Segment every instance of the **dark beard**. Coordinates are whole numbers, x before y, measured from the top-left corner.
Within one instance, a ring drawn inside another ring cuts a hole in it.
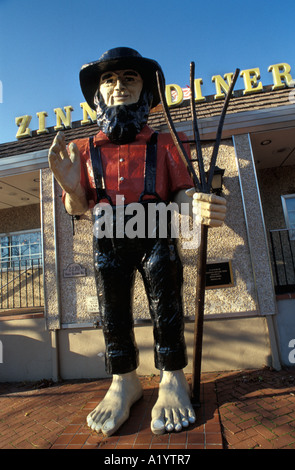
[[[116,144],[126,144],[134,141],[136,136],[142,129],[147,122],[152,100],[152,94],[144,89],[137,103],[129,105],[121,105],[109,107],[105,105],[104,101],[99,92],[97,94],[94,101],[97,107],[97,122],[99,129],[105,133],[110,140],[112,142]]]

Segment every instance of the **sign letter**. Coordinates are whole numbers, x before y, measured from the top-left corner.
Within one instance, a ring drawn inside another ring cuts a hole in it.
[[[56,130],[61,130],[64,128],[70,128],[72,127],[71,120],[71,113],[74,109],[70,106],[63,107],[64,108],[66,112],[66,116],[64,113],[62,109],[58,108],[54,109],[54,111],[57,117],[56,122],[56,126],[53,128]]]
[[[178,105],[182,103],[183,99],[183,93],[182,89],[179,85],[173,84],[169,84],[171,85],[166,85],[166,96],[167,104],[169,107]],[[172,92],[176,93],[176,96],[173,100]]]
[[[293,83],[291,73],[290,75],[291,68],[289,64],[285,63],[281,63],[281,64],[270,65],[268,69],[269,72],[272,72],[274,85],[273,84],[272,90],[276,90],[280,89],[285,88],[286,84],[288,86],[292,86]]]
[[[90,123],[90,121],[95,122],[97,118],[96,111],[91,108],[88,104],[87,102],[84,102],[80,104],[81,109],[82,107],[83,113],[83,120],[81,120],[81,125],[86,125]],[[89,115],[90,119],[88,117]]]
[[[196,102],[205,101],[205,97],[202,96],[201,85],[203,84],[203,80],[200,78],[194,80],[194,84],[195,100]]]
[[[240,74],[240,75],[244,80],[245,88],[243,92],[244,95],[249,94],[263,90],[262,81],[257,84],[257,80],[261,79],[260,78],[260,72],[259,68],[254,68],[252,69],[242,70]]]
[[[33,116],[25,115],[24,116],[16,117],[15,120],[16,125],[20,128],[19,129],[16,135],[17,140],[18,139],[31,136],[31,131],[28,127]]]
[[[225,94],[223,92],[228,93],[228,90],[233,77],[233,73],[228,73],[224,75],[224,80],[220,75],[216,75],[212,77],[212,82],[215,82],[216,94],[214,95],[214,99],[220,99],[224,98]]]
[[[45,123],[46,119],[45,118],[49,115],[45,112],[39,112],[37,113],[36,113],[38,117],[39,121],[39,128],[37,131],[37,133],[38,135],[47,133],[49,132],[47,128],[46,130]]]

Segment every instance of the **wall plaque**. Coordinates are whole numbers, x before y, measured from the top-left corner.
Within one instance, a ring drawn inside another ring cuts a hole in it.
[[[224,261],[226,262],[208,263],[206,266],[206,289],[223,288],[230,287],[234,286],[233,278],[232,267],[231,261]]]
[[[71,264],[67,266],[67,267],[63,272],[64,278],[68,278],[83,277],[87,276],[86,268],[82,267],[80,264],[76,263],[71,263]]]
[[[87,313],[99,313],[99,306],[97,296],[89,296],[87,297],[86,298],[86,303]]]

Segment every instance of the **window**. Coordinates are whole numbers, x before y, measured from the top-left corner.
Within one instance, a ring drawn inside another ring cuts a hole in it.
[[[290,229],[289,232],[290,240],[295,240],[295,194],[290,194],[292,195],[287,195],[281,196],[282,200],[283,209],[287,228]]]
[[[41,234],[40,230],[19,232],[0,236],[0,261],[1,269],[15,269],[21,267],[30,267],[42,265]]]
[[[41,234],[41,230],[31,230],[0,235],[0,313],[6,311],[13,309],[18,309],[37,307],[43,307],[44,303],[43,288],[43,268],[42,257]]]

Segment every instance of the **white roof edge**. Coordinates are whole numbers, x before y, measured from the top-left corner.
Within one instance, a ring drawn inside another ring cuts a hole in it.
[[[295,105],[285,105],[285,106],[234,113],[227,114],[225,118],[223,129],[223,137],[229,137],[233,135],[262,131],[270,129],[279,129],[285,127],[295,127]],[[220,116],[220,115],[211,117],[201,118],[198,119],[198,125],[201,138],[206,139],[215,138]],[[192,131],[191,120],[175,123],[176,130],[185,132],[188,137],[192,137]],[[167,126],[161,126],[161,129],[167,129]]]
[[[48,167],[48,149],[44,149],[39,151],[16,155],[14,156],[4,157],[0,159],[0,173],[1,177],[6,176],[34,171],[39,169]]]

